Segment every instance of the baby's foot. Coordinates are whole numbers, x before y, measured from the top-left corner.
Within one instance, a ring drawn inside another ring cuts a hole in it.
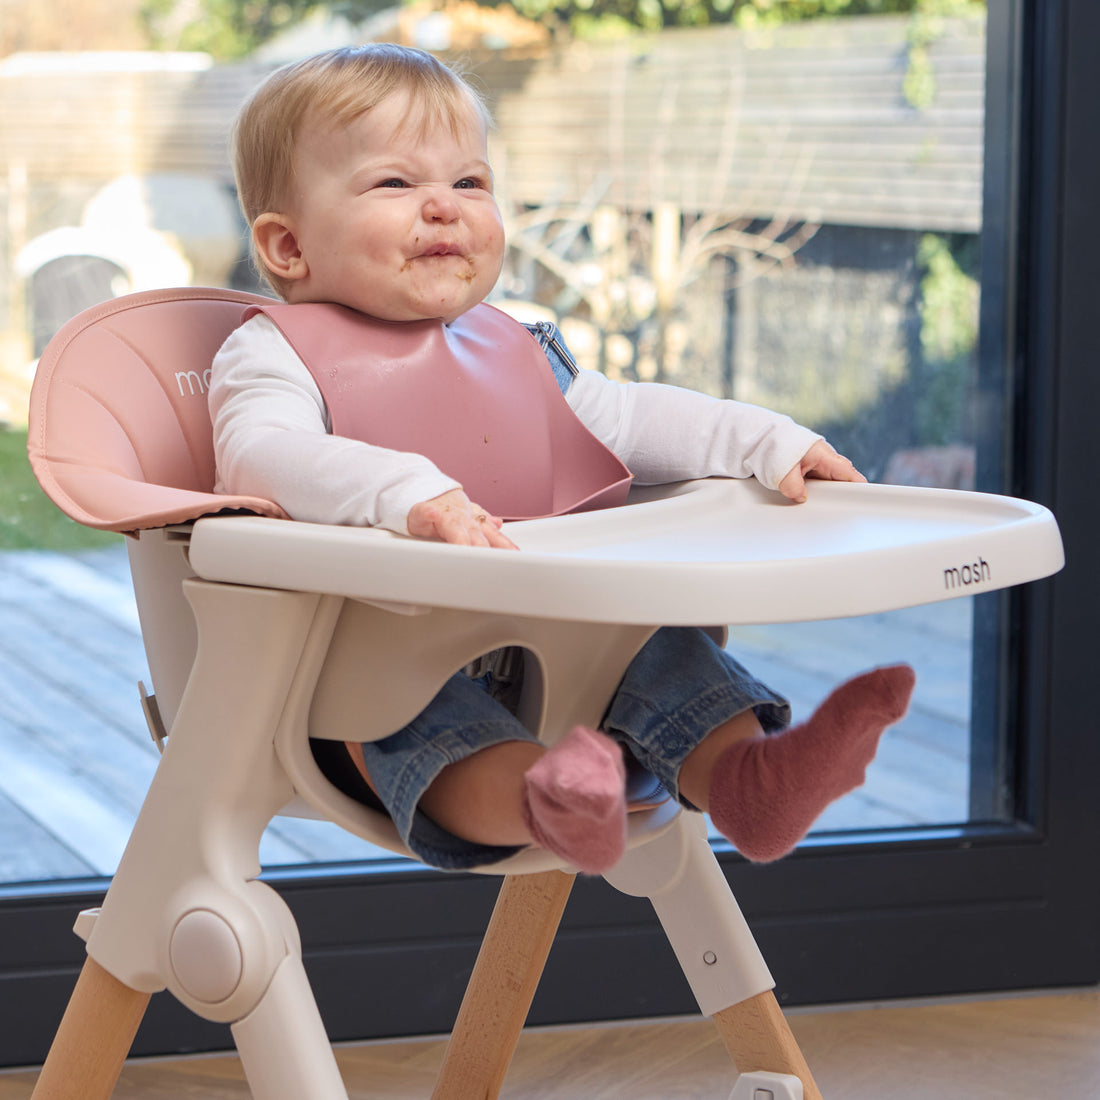
[[[537,843],[585,873],[598,874],[615,866],[625,850],[626,830],[625,771],[620,747],[610,737],[582,726],[576,726],[568,735],[550,749],[525,773],[524,796],[524,819]]]
[[[789,853],[811,828],[815,820],[830,803],[862,784],[883,732],[906,714],[916,675],[907,664],[873,669],[837,687],[805,723],[771,736],[750,738],[733,744],[716,762],[710,783],[709,812],[716,827],[748,860],[768,863]]]

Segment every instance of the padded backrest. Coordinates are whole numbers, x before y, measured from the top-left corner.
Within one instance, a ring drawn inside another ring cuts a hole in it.
[[[267,303],[269,299],[225,289],[184,288],[133,294],[91,308],[67,323],[52,339],[40,359],[31,393],[28,445],[31,466],[44,491],[68,516],[89,527],[126,532],[163,526],[226,510],[244,510],[281,518],[286,514],[271,502],[257,498],[216,495],[212,434],[206,396],[212,359],[249,304]]]

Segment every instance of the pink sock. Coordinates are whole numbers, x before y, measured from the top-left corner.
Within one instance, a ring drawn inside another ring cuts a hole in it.
[[[716,827],[746,858],[754,862],[769,862],[788,854],[806,834],[822,811],[833,801],[862,784],[883,732],[906,714],[916,675],[907,664],[874,669],[842,684],[831,693],[806,722],[776,735],[751,738],[735,743],[718,758],[710,781],[709,812]]]
[[[609,869],[617,863],[625,848],[626,830],[625,771],[620,747],[607,735],[577,725],[568,735],[555,745],[525,773],[524,812],[526,824],[537,843],[586,873],[597,874]]]

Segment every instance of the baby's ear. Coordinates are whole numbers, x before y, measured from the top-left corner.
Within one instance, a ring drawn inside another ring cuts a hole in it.
[[[255,250],[258,256],[273,275],[283,280],[293,281],[308,276],[308,266],[300,248],[293,222],[288,216],[275,213],[264,213],[253,222],[252,233]]]

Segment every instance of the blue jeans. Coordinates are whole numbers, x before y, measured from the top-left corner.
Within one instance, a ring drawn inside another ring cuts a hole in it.
[[[766,733],[785,727],[791,719],[787,701],[760,682],[700,629],[666,627],[657,631],[630,663],[600,727],[628,748],[639,765],[658,779],[669,793],[693,809],[679,794],[678,777],[685,758],[715,727],[752,708]],[[537,740],[493,694],[488,676],[477,681],[461,673],[452,676],[420,715],[400,731],[382,740],[362,744],[364,762],[381,800],[407,846],[423,863],[454,871],[497,862],[521,850],[515,847],[478,845],[462,839],[435,824],[417,808],[422,795],[442,769],[488,746],[504,742]]]

